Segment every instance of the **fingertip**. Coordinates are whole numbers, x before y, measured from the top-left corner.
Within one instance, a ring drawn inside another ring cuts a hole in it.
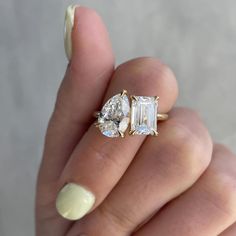
[[[64,33],[64,43],[65,51],[67,58],[70,62],[71,59],[72,53],[72,43],[71,36],[74,25],[74,21],[75,11],[78,6],[79,5],[69,5],[66,10],[65,14]]]
[[[104,24],[101,18],[98,13],[94,10],[86,7],[81,6],[75,8],[74,23],[74,27],[72,33],[72,43],[73,47],[70,66],[75,70],[80,69],[80,74],[85,71],[87,75],[91,71],[104,71],[108,68],[113,68],[114,64],[114,58],[110,41],[108,33]]]

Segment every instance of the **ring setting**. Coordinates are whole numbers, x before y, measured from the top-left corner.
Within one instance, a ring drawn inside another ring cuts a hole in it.
[[[100,112],[95,112],[95,114],[97,121],[95,124],[100,130],[102,134],[106,136],[111,138],[120,137],[124,137],[125,133],[130,125],[129,135],[149,135],[156,136],[158,135],[157,126],[157,120],[166,120],[169,116],[166,114],[158,114],[158,107],[159,97],[155,96],[151,97],[145,96],[130,96],[131,102],[130,101],[126,90],[124,90],[120,93],[115,95],[108,100],[105,104]]]

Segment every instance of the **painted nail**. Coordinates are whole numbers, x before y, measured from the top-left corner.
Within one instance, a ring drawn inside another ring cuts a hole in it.
[[[56,203],[56,207],[59,214],[66,219],[71,220],[79,220],[89,212],[93,206],[95,201],[95,197],[91,192],[87,190],[83,187],[77,184],[73,183],[68,183],[70,184],[65,185],[59,193],[57,197]]]
[[[74,20],[75,10],[78,5],[71,5],[67,8],[65,16],[64,35],[64,40],[65,52],[68,59],[70,61],[72,53],[72,32],[74,24]]]

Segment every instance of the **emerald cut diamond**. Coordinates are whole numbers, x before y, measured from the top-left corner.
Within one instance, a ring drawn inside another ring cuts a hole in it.
[[[131,113],[131,127],[130,134],[147,135],[156,135],[158,134],[157,129],[157,116],[158,102],[158,98],[156,97],[136,96],[132,96]]]

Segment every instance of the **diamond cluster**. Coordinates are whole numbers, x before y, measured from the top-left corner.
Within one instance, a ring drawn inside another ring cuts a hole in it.
[[[130,104],[126,91],[123,92],[114,96],[106,102],[101,111],[98,118],[98,126],[100,130],[105,136],[110,137],[116,137],[123,136],[129,125],[129,122],[131,127],[130,134],[145,135],[157,135],[157,117],[158,101],[157,97],[135,96],[131,96],[131,109]]]
[[[98,121],[99,127],[101,131],[105,136],[109,137],[113,137],[124,136],[124,134],[128,127],[130,118],[130,105],[128,97],[125,93],[121,93],[123,94],[118,94],[109,99],[103,107],[98,118]]]

